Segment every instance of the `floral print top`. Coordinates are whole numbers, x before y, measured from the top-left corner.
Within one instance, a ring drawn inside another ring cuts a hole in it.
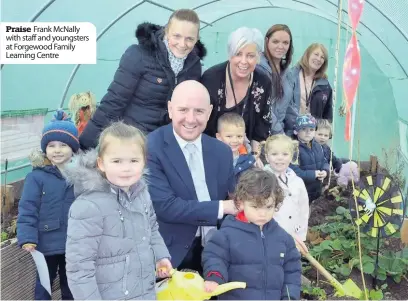
[[[255,70],[253,74],[253,79],[247,99],[239,100],[238,104],[232,108],[226,108],[226,97],[225,93],[226,87],[226,81],[225,83],[227,62],[225,62],[214,66],[205,71],[202,77],[202,84],[206,87],[209,92],[213,108],[211,116],[206,129],[207,134],[215,137],[217,130],[217,122],[219,117],[225,113],[234,111],[243,116],[246,126],[246,135],[249,140],[264,141],[270,135],[271,119],[272,117],[270,111],[271,101],[271,85],[268,77],[262,73]]]

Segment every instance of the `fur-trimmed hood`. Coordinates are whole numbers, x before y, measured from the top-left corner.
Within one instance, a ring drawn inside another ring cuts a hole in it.
[[[40,148],[34,148],[30,153],[28,157],[29,161],[30,161],[33,168],[42,168],[46,166],[51,165],[51,162],[47,159],[45,155]]]
[[[147,22],[139,24],[135,32],[135,35],[138,40],[139,44],[147,48],[152,51],[156,50],[158,47],[158,41],[163,37],[164,33],[164,27],[159,25],[154,24]],[[202,60],[206,55],[207,51],[203,43],[199,40],[198,40],[193,50],[196,55]]]
[[[75,155],[70,163],[66,165],[66,166],[62,172],[68,183],[73,185],[75,194],[77,197],[82,194],[93,192],[109,192],[113,190],[118,193],[119,188],[108,182],[102,175],[100,171],[96,168],[98,155],[96,149],[92,149],[92,150]],[[144,177],[130,188],[132,194],[147,188]]]

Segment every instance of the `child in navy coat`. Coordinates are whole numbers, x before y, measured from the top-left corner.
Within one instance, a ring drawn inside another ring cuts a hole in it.
[[[67,162],[71,160],[73,153],[77,152],[79,148],[78,132],[75,126],[63,111],[57,111],[55,119],[45,126],[42,134],[41,145],[41,151],[33,152],[30,157],[34,169],[29,173],[25,179],[23,193],[18,207],[17,230],[18,244],[25,250],[30,252],[37,250],[44,255],[47,263],[51,285],[59,272],[62,300],[73,300],[67,281],[65,266],[65,247],[67,236],[68,213],[71,205],[75,199],[73,187],[68,185],[61,172]],[[35,300],[50,300],[52,296],[41,286],[38,275],[35,290]]]
[[[309,203],[321,196],[324,179],[329,175],[330,169],[328,162],[325,157],[323,149],[319,143],[315,141],[316,119],[310,115],[300,115],[296,120],[294,132],[299,142],[299,149],[297,157],[294,163],[290,164],[290,168],[304,181],[308,193]]]
[[[218,296],[218,300],[296,300],[300,299],[301,269],[300,254],[295,245],[294,239],[273,219],[274,214],[284,199],[284,195],[274,174],[257,168],[253,168],[241,174],[236,190],[235,199],[237,206],[240,211],[236,217],[228,215],[222,225],[221,229],[214,234],[204,248],[202,259],[205,282],[205,290],[212,293],[219,284],[234,281],[246,282],[246,289],[235,289]]]
[[[225,113],[218,119],[217,130],[216,136],[218,140],[222,141],[230,147],[233,153],[234,174],[236,178],[236,182],[238,182],[238,179],[241,173],[247,170],[255,165],[256,159],[252,154],[248,154],[248,151],[245,145],[245,139],[246,135],[245,128],[245,122],[241,115],[234,113]]]

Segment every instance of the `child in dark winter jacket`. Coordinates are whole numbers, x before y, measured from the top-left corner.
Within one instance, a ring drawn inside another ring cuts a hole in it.
[[[239,175],[243,172],[254,166],[256,160],[254,156],[248,153],[247,148],[245,145],[245,139],[246,135],[245,130],[245,122],[243,118],[239,114],[235,113],[226,113],[218,119],[217,130],[216,136],[218,140],[222,141],[230,147],[233,153],[234,174],[236,178],[236,182],[238,182]]]
[[[337,183],[338,185],[346,187],[348,183],[353,179],[356,184],[359,180],[359,172],[357,164],[354,162],[349,162],[343,163],[342,160],[337,158],[331,150],[328,144],[327,145],[328,140],[332,138],[332,126],[328,120],[324,119],[318,119],[317,124],[316,135],[315,140],[322,146],[325,157],[329,164],[332,162],[332,166],[335,174],[337,178]],[[330,185],[327,183],[327,187]]]
[[[73,153],[77,152],[79,148],[78,132],[75,126],[63,111],[57,111],[54,119],[44,127],[41,142],[41,151],[35,151],[29,156],[34,169],[26,176],[22,196],[19,202],[17,224],[17,234],[18,244],[25,250],[31,252],[37,250],[44,254],[47,263],[51,285],[56,277],[58,271],[59,275],[62,300],[72,300],[73,298],[68,285],[65,268],[65,250],[69,209],[75,198],[73,187],[68,185],[61,172],[65,167],[66,163],[71,160]],[[51,297],[41,284],[37,275],[35,294],[35,300],[51,300]]]
[[[69,212],[68,233],[66,248],[66,267],[69,285],[75,300],[156,300],[155,285],[155,270],[160,278],[166,277],[172,268],[170,261],[170,255],[161,235],[146,182],[143,177],[146,161],[145,138],[141,131],[134,127],[117,121],[104,130],[100,136],[98,148],[74,158],[73,162],[67,166],[64,172],[68,181],[74,184],[76,199]]]
[[[295,245],[295,241],[273,218],[274,214],[284,199],[284,195],[274,174],[257,168],[252,168],[241,175],[236,189],[235,196],[236,205],[240,211],[236,216],[227,216],[222,225],[220,230],[213,235],[203,250],[202,259],[205,282],[205,290],[210,293],[220,284],[233,281],[246,282],[246,289],[235,289],[218,296],[218,300],[296,300],[300,299],[301,269],[300,254]]]
[[[325,157],[323,149],[319,143],[315,139],[316,121],[314,117],[308,114],[302,115],[296,118],[294,133],[296,135],[299,142],[299,150],[297,155],[297,159],[294,163],[290,164],[290,168],[304,181],[309,197],[309,202],[311,202],[318,198],[322,194],[323,182],[328,175],[330,171],[328,162]]]
[[[329,164],[332,162],[333,170],[338,174],[341,168],[343,163],[342,160],[338,159],[332,152],[330,147],[327,143],[332,137],[332,126],[328,120],[326,119],[318,119],[317,122],[315,140],[322,146],[325,158]]]

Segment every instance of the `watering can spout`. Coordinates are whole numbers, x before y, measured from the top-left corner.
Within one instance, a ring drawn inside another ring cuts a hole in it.
[[[174,270],[170,271],[171,278],[166,279],[156,284],[157,300],[205,300],[209,299],[213,296],[219,295],[231,290],[239,288],[245,288],[247,283],[241,282],[231,282],[220,285],[211,293],[204,292],[204,279],[199,274],[192,272],[181,272]]]
[[[241,288],[243,289],[246,288],[246,283],[244,282],[230,282],[218,286],[211,294],[211,296],[217,296],[231,290]]]

